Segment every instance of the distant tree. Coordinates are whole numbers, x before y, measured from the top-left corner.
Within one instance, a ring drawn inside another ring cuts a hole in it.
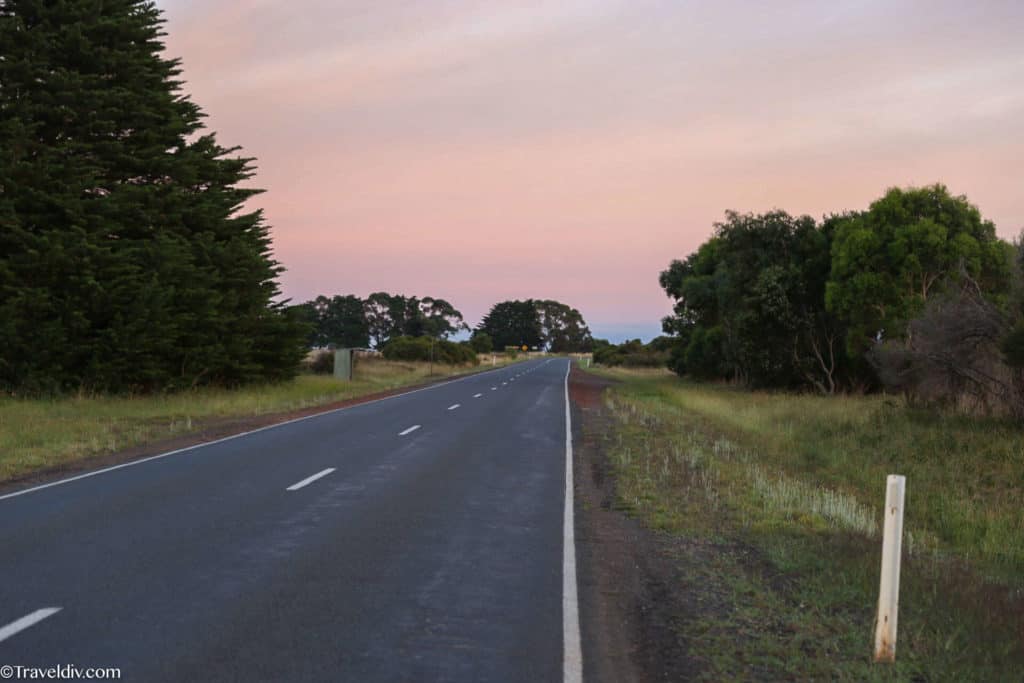
[[[390,339],[402,336],[414,337],[427,336],[446,340],[451,335],[468,329],[460,312],[446,300],[427,296],[421,299],[414,296],[392,295],[385,292],[377,292],[370,295],[364,303],[364,313],[368,328],[368,332],[375,348],[382,348]]]
[[[524,301],[505,301],[494,305],[478,327],[476,331],[486,333],[492,338],[495,348],[519,347],[523,346],[543,348],[559,353],[574,351],[589,351],[593,344],[591,333],[579,311],[558,301],[529,299]]]
[[[160,12],[151,1],[57,2],[6,0],[0,4],[0,350],[0,387],[17,392],[74,390],[148,391],[210,383],[232,384],[293,376],[302,356],[303,326],[276,301],[280,268],[271,258],[269,234],[260,212],[243,212],[243,204],[259,191],[238,186],[252,176],[252,161],[218,144],[213,133],[203,133],[201,110],[181,93],[179,62],[162,57]]]
[[[327,297],[322,295],[309,302],[293,307],[301,318],[311,324],[312,328],[308,341],[308,346],[313,347],[363,348],[369,346],[369,335],[363,300],[353,295]]]
[[[1006,244],[997,239],[994,225],[962,196],[952,196],[943,184],[919,188],[891,189],[865,212],[849,216],[836,226],[826,300],[828,309],[850,327],[848,341],[851,352],[861,352],[880,340],[906,340],[909,334],[908,323],[922,311],[927,300],[941,290],[941,285],[958,278],[960,270],[976,282],[986,297],[996,302],[1007,292],[1009,272]]]
[[[493,351],[493,342],[490,336],[485,332],[476,331],[470,339],[470,344],[474,351],[478,353],[489,353]]]
[[[367,322],[369,335],[374,347],[379,349],[393,336],[400,336],[401,330],[396,334],[396,323],[393,317],[391,301],[391,295],[384,292],[376,292],[369,295],[364,302],[364,315]]]
[[[661,335],[651,340],[646,346],[654,351],[663,352],[667,352],[671,350],[675,344],[675,339],[669,336]]]
[[[665,367],[669,357],[669,347],[655,340],[645,346],[640,339],[633,339],[618,345],[609,344],[606,340],[595,340],[593,356],[595,363],[608,366],[645,367]]]
[[[321,317],[321,329],[325,346],[333,346],[343,348],[364,348],[369,346],[369,338],[368,327],[363,308],[363,302],[359,297],[352,295],[334,296],[323,305],[323,313]],[[319,305],[321,297],[317,297]]]
[[[462,313],[456,309],[447,300],[425,297],[418,302],[420,316],[423,321],[424,333],[428,336],[445,339],[451,335],[470,329],[464,321]]]
[[[593,342],[590,331],[579,311],[563,303],[551,300],[534,301],[539,313],[543,340],[547,348],[554,353],[589,351],[592,347]]]
[[[515,300],[496,303],[483,318],[477,330],[490,336],[496,348],[503,349],[509,346],[542,346],[543,336],[539,312],[533,300]]]

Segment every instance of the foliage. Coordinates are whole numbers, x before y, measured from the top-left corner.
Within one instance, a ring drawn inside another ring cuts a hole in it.
[[[645,345],[638,339],[630,340],[618,345],[613,345],[604,340],[594,340],[593,349],[593,359],[596,364],[608,366],[643,367],[665,367],[669,359],[669,350],[664,343],[665,337],[660,337]]]
[[[973,279],[986,296],[998,302],[1007,292],[1009,273],[1006,244],[996,238],[994,225],[981,217],[980,211],[962,196],[953,197],[942,184],[905,190],[894,187],[862,213],[849,216],[837,224],[832,251],[832,265],[826,293],[827,308],[849,324],[848,346],[853,353],[865,350],[876,340],[906,340],[908,323],[924,309],[925,302],[962,273]]]
[[[491,337],[485,332],[475,331],[470,340],[470,345],[476,353],[492,353],[494,346]]]
[[[996,238],[994,228],[964,197],[952,197],[944,186],[936,185],[923,188],[891,189],[866,211],[827,216],[820,224],[806,216],[795,218],[780,210],[758,215],[727,212],[725,221],[715,225],[715,234],[684,261],[673,261],[659,279],[664,290],[674,301],[674,315],[663,320],[663,329],[677,341],[667,364],[678,374],[704,379],[726,379],[752,387],[791,389],[813,388],[822,393],[877,387],[879,371],[892,381],[901,355],[927,340],[911,338],[915,325],[929,335],[950,340],[958,334],[955,315],[937,316],[934,309],[928,321],[918,321],[930,299],[970,284],[995,317],[1012,308],[1013,283],[1021,281],[1020,270],[1011,268],[1010,246]],[[987,328],[987,357],[1002,365],[993,349],[1001,347],[1006,358],[1012,357],[1015,339],[1004,321]],[[988,368],[1005,376],[1005,368]]]
[[[506,348],[510,346],[520,347],[524,345],[530,347],[542,345],[543,336],[540,317],[533,300],[500,302],[494,305],[478,325],[477,330],[489,334],[496,348]]]
[[[661,287],[675,300],[674,315],[662,322],[665,331],[678,337],[680,348],[672,353],[671,365],[676,372],[705,378],[730,377],[752,386],[798,387],[809,384],[827,392],[835,391],[839,329],[822,306],[829,263],[830,231],[806,216],[795,218],[780,210],[761,215],[727,213],[725,222],[716,224],[714,236],[684,261],[675,261],[660,276]]]
[[[364,311],[364,305],[361,299],[353,295],[327,297],[321,295],[315,299],[295,307],[301,311],[303,319],[310,323],[311,328],[307,343],[309,348],[365,348],[369,346],[369,330]]]
[[[453,334],[470,329],[464,321],[462,314],[444,299],[437,299],[430,297],[425,297],[418,301],[418,310],[424,334],[437,338],[446,339]]]
[[[590,350],[592,343],[590,331],[579,311],[557,301],[528,299],[501,302],[494,305],[484,317],[477,329],[477,333],[485,333],[491,337],[494,348],[520,347],[524,346],[543,348],[559,353]]]
[[[392,360],[427,361],[445,364],[478,364],[479,361],[475,353],[469,345],[428,337],[414,337],[402,336],[389,341],[382,349],[385,359]]]
[[[252,159],[237,157],[203,129],[201,110],[181,92],[179,61],[162,58],[160,11],[143,0],[56,3],[10,0],[0,5],[0,323],[0,388],[20,393],[78,390],[141,391],[282,379],[294,375],[301,359],[303,326],[275,300],[281,268],[272,260],[268,230],[259,211],[244,212],[242,206],[259,191],[238,187],[252,176]]]
[[[583,352],[591,350],[592,340],[589,329],[579,311],[565,304],[551,300],[533,301],[540,317],[542,338],[545,347],[550,351],[555,353],[576,352]]]
[[[1024,418],[1024,393],[1017,379],[1020,373],[1005,361],[1002,350],[1012,348],[1014,336],[1009,327],[1009,317],[984,297],[972,279],[965,275],[960,289],[931,297],[920,315],[909,322],[907,339],[902,343],[890,342],[874,345],[867,356],[888,389],[902,392],[912,402],[939,403],[976,413],[1008,413]],[[1012,354],[1007,354],[1012,364]]]
[[[369,296],[364,303],[364,312],[369,334],[375,348],[381,348],[394,338],[402,336],[418,337],[424,335],[446,340],[451,334],[468,329],[461,313],[445,300],[431,297],[418,298],[414,296],[392,295],[385,292],[376,292]]]

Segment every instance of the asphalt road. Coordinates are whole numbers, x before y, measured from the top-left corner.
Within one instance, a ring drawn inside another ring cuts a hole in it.
[[[570,521],[565,545],[566,453],[565,358],[526,362],[384,400],[315,416],[41,489],[0,497],[0,666],[119,667],[124,681],[236,681],[562,681],[565,637],[563,567],[573,555]]]

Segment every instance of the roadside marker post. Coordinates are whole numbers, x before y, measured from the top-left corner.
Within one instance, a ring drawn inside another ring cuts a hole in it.
[[[902,538],[906,481],[903,475],[889,475],[887,479],[879,598],[875,637],[874,662],[891,663],[895,661],[895,647],[896,643]]]

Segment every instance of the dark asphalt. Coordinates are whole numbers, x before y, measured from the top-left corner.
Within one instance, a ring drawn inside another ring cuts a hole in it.
[[[558,681],[562,679],[562,533],[565,478],[565,358],[527,362],[401,396],[325,414],[0,501],[0,628],[43,607],[61,607],[61,611],[0,642],[0,665],[120,667],[125,681]],[[294,492],[286,488],[327,468],[336,470]],[[417,423],[423,427],[403,437],[398,433]]]

